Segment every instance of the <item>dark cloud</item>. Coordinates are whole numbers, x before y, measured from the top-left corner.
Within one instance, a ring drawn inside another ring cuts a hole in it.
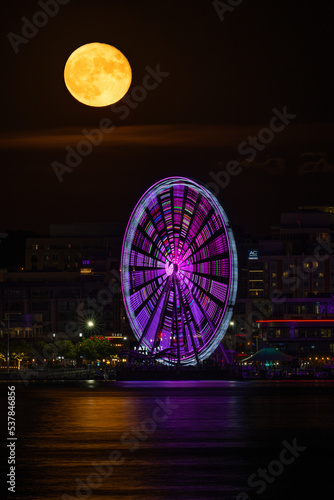
[[[285,159],[281,158],[269,158],[261,162],[253,160],[252,162],[244,161],[239,164],[244,168],[256,169],[260,171],[266,172],[270,174],[275,176],[284,174],[286,170],[286,163]]]
[[[300,175],[304,175],[314,173],[321,173],[326,174],[324,173],[334,172],[334,165],[327,160],[327,153],[309,152],[300,154],[300,158],[302,163],[299,165],[298,172]]]
[[[117,126],[112,130],[102,133],[99,147],[132,146],[165,146],[169,147],[234,149],[235,153],[233,159],[237,159],[238,155],[237,149],[240,143],[257,134],[266,124],[251,126],[196,124],[168,124],[164,125],[149,125]],[[13,133],[3,133],[0,142],[0,149],[28,149],[36,150],[65,148],[66,144],[74,147],[81,141],[94,136],[101,130],[99,126],[92,126],[81,129],[77,127],[47,130],[24,131]],[[307,155],[303,151],[314,136],[318,136],[318,141],[324,146],[327,151],[333,151],[334,124],[291,124],[281,133],[276,134],[271,144],[266,146],[261,156],[268,156],[267,152],[273,149],[280,148],[282,152],[290,151],[302,155]],[[272,160],[261,160],[260,165]]]

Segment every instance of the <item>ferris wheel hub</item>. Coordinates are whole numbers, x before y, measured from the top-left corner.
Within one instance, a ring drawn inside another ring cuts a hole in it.
[[[173,274],[177,274],[179,267],[177,263],[175,262],[173,262],[167,261],[165,267],[166,273],[169,277],[170,276]]]

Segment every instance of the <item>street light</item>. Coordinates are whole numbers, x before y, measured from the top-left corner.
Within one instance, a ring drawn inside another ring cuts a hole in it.
[[[86,322],[86,330],[88,333],[89,331],[88,336],[91,334],[92,330],[95,326],[95,324],[93,320],[89,320],[87,321]],[[87,336],[87,335],[88,334],[84,335]]]

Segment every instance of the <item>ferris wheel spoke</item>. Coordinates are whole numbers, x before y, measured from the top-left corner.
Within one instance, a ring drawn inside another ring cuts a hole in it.
[[[160,239],[159,235],[157,233],[153,233],[152,236],[145,233],[145,228],[138,226],[138,231],[142,237],[142,242],[135,239],[133,245],[137,248],[147,252],[150,256],[154,256],[158,260],[164,263],[165,261],[164,253],[166,250]],[[155,240],[151,237],[154,236]],[[159,246],[160,243],[160,248]]]
[[[152,298],[161,293],[160,292],[162,286],[163,287],[164,283],[167,278],[166,275],[162,275],[162,276],[155,278],[149,282],[144,283],[140,286],[133,287],[132,292],[130,296],[130,301],[131,305],[134,309],[134,312],[137,314],[141,311],[142,307],[148,303],[151,310],[152,310]]]
[[[199,343],[199,339],[198,335],[194,336],[193,332],[193,328],[197,329],[199,335],[201,331],[200,325],[198,325],[197,321],[194,316],[193,311],[189,302],[187,302],[181,291],[180,284],[177,279],[177,284],[179,292],[179,296],[182,302],[185,315],[186,325],[187,323],[190,338],[197,362],[199,362],[198,357],[198,347],[196,341]]]
[[[155,219],[155,215],[159,207],[157,204],[157,199],[158,193],[154,192],[154,196],[151,195],[149,199],[142,202],[141,207],[138,214],[136,212],[136,222],[135,227],[131,227],[134,234],[133,237],[134,239],[136,235],[136,232],[138,229],[146,236],[150,237],[151,241],[157,248],[162,255],[166,255],[167,251],[164,245],[158,228]]]
[[[153,283],[147,286],[135,291],[129,295],[128,300],[132,313],[140,327],[142,328],[146,327],[146,325],[151,314],[154,310],[157,305],[160,296],[163,291],[165,284],[166,279],[165,277],[159,282]]]
[[[199,265],[203,263],[212,263],[224,260],[228,260],[228,253],[225,251],[221,253],[217,253],[209,255],[205,255],[203,251],[202,254],[198,254],[198,258],[194,258],[191,262],[192,262],[192,265]],[[185,269],[187,269],[187,266],[184,266]]]
[[[160,334],[162,338],[162,331],[164,323],[166,319],[166,310],[168,306],[169,301],[169,297],[172,281],[170,276],[167,280],[165,290],[165,295],[162,306],[158,324],[157,328],[155,330],[154,337],[153,341],[151,345],[151,354],[152,354],[157,345],[157,339]]]
[[[178,323],[178,317],[177,310],[178,312],[177,303],[177,297],[176,288],[177,288],[175,275],[173,275],[173,287],[174,291],[173,298],[173,307],[172,328],[172,336],[174,331],[175,332],[177,344],[177,355],[178,363],[180,363],[180,343]],[[174,330],[173,328],[174,325]]]
[[[157,199],[159,206],[161,215],[161,219],[163,226],[162,231],[160,235],[163,239],[163,235],[165,235],[164,241],[164,245],[167,250],[168,254],[172,260],[174,256],[174,244],[172,226],[172,202],[170,190],[165,193],[162,193]]]
[[[229,252],[227,241],[224,233],[224,229],[222,227],[217,233],[206,239],[206,235],[202,237],[201,243],[193,253],[188,256],[188,259],[198,262],[205,260],[209,258],[213,259],[223,255],[226,257],[228,256]]]
[[[181,249],[183,245],[183,242],[185,238],[185,233],[184,229],[186,205],[187,198],[188,192],[188,186],[177,186],[179,192],[177,193],[178,213],[178,228],[179,235],[178,248],[178,252],[175,259],[179,260],[181,253]]]
[[[177,183],[172,186],[173,208],[173,215],[174,235],[175,257],[178,261],[180,256],[181,232],[181,227],[183,214],[184,200],[184,191],[185,187]]]
[[[174,186],[171,186],[170,191],[171,201],[172,211],[171,209],[172,229],[173,249],[173,255],[174,259],[177,259],[178,251],[178,240],[176,232],[176,222],[175,209],[176,209],[175,205],[174,190]]]
[[[180,254],[184,253],[185,246],[189,240],[193,242],[193,235],[189,239],[191,229],[194,224],[195,217],[199,216],[197,212],[202,198],[202,196],[200,193],[196,193],[196,197],[191,200],[189,195],[195,191],[188,189],[187,194],[184,198],[184,204],[183,217],[181,223],[181,227],[185,226],[186,232],[183,238],[181,243]],[[186,216],[185,211],[190,214]]]
[[[154,205],[146,208],[145,213],[147,217],[147,224],[144,228],[145,231],[149,231],[152,240],[155,245],[159,250],[162,255],[163,255],[165,260],[168,253],[165,243],[162,239],[160,230],[157,224],[157,218],[160,216],[157,213],[157,209],[161,210],[160,209],[159,205]]]
[[[155,304],[152,304],[152,309],[149,314],[147,322],[142,327],[143,332],[139,340],[138,346],[140,346],[142,342],[146,340],[147,344],[151,346],[153,341],[152,335],[155,337],[158,328],[157,321],[159,323],[162,312],[161,302],[164,297],[164,293],[169,285],[169,279],[166,279],[163,285],[160,290],[160,294],[157,295]],[[144,338],[149,334],[149,340]]]
[[[195,240],[195,244],[189,246],[189,248],[184,257],[184,261],[188,262],[195,261],[215,256],[219,253],[224,253],[228,256],[228,247],[226,239],[224,227],[222,226],[213,232],[215,227],[212,221],[213,216],[211,215],[198,233]]]
[[[198,250],[198,246],[197,242],[199,237],[208,223],[214,212],[215,211],[211,208],[209,212],[206,215],[204,219],[197,229],[196,233],[193,236],[187,245],[187,246],[184,250],[184,254],[182,255],[182,259],[180,263],[180,265],[185,261],[189,260],[190,257]]]
[[[229,266],[229,262],[225,259],[221,259],[223,260],[205,262],[201,263],[195,265],[195,269],[193,270],[193,274],[200,277],[204,277],[208,275],[214,280],[221,283],[228,284],[230,275]]]
[[[130,287],[133,291],[133,293],[139,291],[144,288],[147,289],[148,287],[152,288],[153,287],[158,287],[166,278],[164,270],[156,270],[152,269],[141,271],[139,271],[135,268],[131,273]]]
[[[179,286],[179,280],[175,277],[175,299],[176,303],[175,316],[175,332],[177,336],[176,340],[178,342],[177,346],[179,355],[179,359],[181,360],[182,356],[187,356],[191,352],[192,340],[190,336],[191,328],[187,317],[186,306],[186,301],[182,301],[182,294],[181,290]]]
[[[162,244],[165,250],[164,254],[166,259],[171,253],[171,245],[164,216],[163,206],[161,201],[161,197],[164,193],[161,194],[157,193],[155,195],[155,202],[152,207],[152,210],[148,210],[148,213],[153,224],[155,228],[159,243]],[[168,202],[168,198],[165,194],[164,199],[165,204],[169,203]],[[171,205],[170,208],[171,211]]]
[[[176,350],[178,363],[180,360],[179,326],[179,309],[177,306],[177,291],[175,283],[175,275],[170,276],[171,285],[168,291],[168,298],[166,298],[164,313],[164,318],[163,322],[161,326],[161,335],[159,344],[158,348],[163,350],[167,349]],[[175,358],[175,355],[172,356]]]
[[[183,345],[183,352],[186,357],[193,350],[196,360],[197,364],[199,361],[198,357],[197,348],[195,344],[194,345],[194,340],[192,336],[190,323],[186,309],[186,305],[181,297],[179,290],[180,302],[180,313],[182,329]]]
[[[206,319],[210,318],[209,326],[213,333],[215,332],[223,314],[226,306],[227,294],[227,286],[221,284],[205,278],[201,287],[196,280],[192,281],[190,285],[185,281],[185,285],[189,290],[194,300],[202,312]],[[204,333],[206,338],[209,332]]]
[[[133,245],[130,252],[129,259],[129,265],[132,266],[150,267],[156,263],[157,267],[163,267],[164,263],[160,256],[158,257],[135,245]],[[159,265],[160,262],[160,266]]]
[[[187,278],[186,286],[188,286],[187,282],[190,281],[191,282],[191,286],[197,289],[199,293],[213,301],[219,306],[225,303],[227,298],[228,292],[228,283],[224,283],[215,279],[204,276],[193,274],[191,279]]]
[[[205,308],[195,294],[192,294],[194,300],[199,308],[202,312],[207,322],[210,327],[212,334],[214,333],[217,327],[213,322],[210,316]]]
[[[160,211],[159,204],[155,204],[152,208],[152,212],[146,207],[146,213],[148,220],[147,226],[149,227],[151,234],[151,238],[154,244],[159,251],[163,262],[166,262],[167,255],[169,254],[168,245],[166,246],[168,242],[167,238],[163,239],[161,233],[161,227],[159,227],[159,221],[161,217],[161,213],[159,216],[158,210]]]
[[[142,229],[139,229],[136,234],[132,244],[131,251],[135,250],[136,252],[144,254],[151,258],[155,259],[163,263],[165,262],[164,253],[163,254],[164,248],[159,248],[158,244],[154,240],[150,238],[146,238],[144,234],[142,233]],[[162,246],[164,245],[159,245]]]
[[[169,349],[173,350],[177,349],[177,345],[175,348],[175,323],[176,319],[175,314],[176,314],[175,305],[175,290],[172,275],[169,278],[170,283],[170,287],[166,292],[166,298],[165,302],[163,306],[163,312],[161,318],[161,322],[158,328],[159,337],[155,339],[155,345],[156,349],[164,350]]]
[[[181,299],[178,288],[177,283],[177,279],[175,275],[173,275],[173,285],[174,289],[173,304],[173,326],[172,330],[173,342],[174,344],[174,337],[176,337],[177,354],[178,362],[180,362],[181,356],[181,349],[183,353],[188,349],[188,343],[186,339],[186,335],[184,327],[183,313]],[[182,336],[182,346],[181,343],[181,334]]]
[[[231,272],[231,265],[230,260],[226,254],[221,256],[213,256],[204,258],[200,261],[196,261],[183,264],[180,270],[182,273],[186,274],[189,279],[193,274],[198,276],[211,277],[217,281],[227,282],[229,280]]]

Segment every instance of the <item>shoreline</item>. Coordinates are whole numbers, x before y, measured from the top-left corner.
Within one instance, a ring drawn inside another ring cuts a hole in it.
[[[22,371],[13,371],[9,373],[0,373],[0,382],[21,382],[28,383],[31,381],[37,382],[76,381],[82,381],[93,380],[102,382],[151,381],[211,381],[271,381],[275,382],[280,381],[334,381],[334,376],[330,374],[327,376],[317,376],[313,374],[306,374],[300,375],[296,374],[284,375],[273,375],[268,372],[256,375],[243,373],[239,370],[225,370],[210,368],[201,368],[197,369],[167,369],[161,370],[129,369],[102,371],[104,370],[62,370],[38,371],[34,370]]]

